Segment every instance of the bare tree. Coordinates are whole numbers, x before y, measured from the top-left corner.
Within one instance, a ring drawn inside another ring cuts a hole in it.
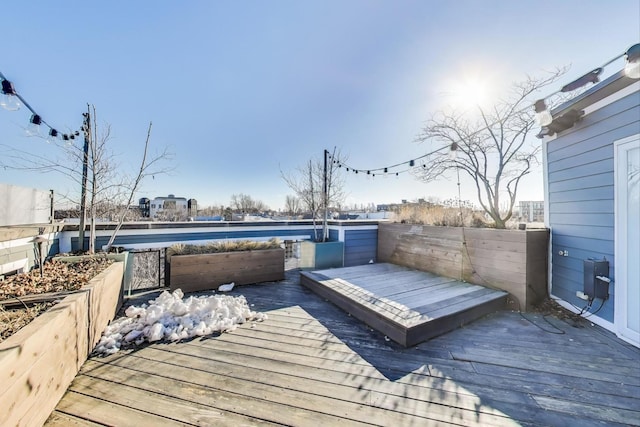
[[[70,141],[55,140],[61,155],[53,158],[26,151],[9,148],[3,154],[0,164],[11,169],[61,173],[87,191],[88,203],[87,210],[90,221],[89,253],[95,252],[95,224],[98,219],[115,220],[119,223],[113,232],[107,247],[110,247],[125,218],[130,214],[129,207],[143,179],[148,176],[167,173],[169,168],[160,164],[172,156],[166,149],[152,157],[148,156],[151,127],[150,123],[144,147],[141,165],[136,175],[128,176],[123,168],[118,163],[116,156],[110,148],[111,128],[109,124],[98,126],[95,107],[92,107],[92,122],[89,130],[84,128],[88,139],[86,156],[82,144],[77,145]],[[81,205],[80,197],[71,195],[66,198],[77,205]],[[83,164],[86,164],[86,184],[83,179]]]
[[[421,142],[445,143],[451,148],[452,153],[437,151],[424,164],[413,169],[414,174],[424,182],[434,181],[450,171],[466,173],[475,184],[479,203],[482,208],[493,220],[496,228],[505,228],[507,222],[511,217],[521,179],[531,172],[531,167],[538,163],[538,156],[541,149],[539,142],[531,143],[528,137],[535,126],[532,96],[542,88],[557,80],[566,70],[557,70],[546,77],[537,79],[529,77],[525,81],[513,84],[510,95],[490,108],[478,107],[479,119],[473,120],[458,112],[439,112],[429,120],[417,140]],[[506,198],[507,210],[502,204],[502,197]]]
[[[288,215],[293,216],[298,216],[301,212],[301,199],[294,195],[287,195],[285,201],[285,209]]]
[[[331,206],[343,203],[345,196],[345,180],[341,172],[340,164],[346,161],[339,151],[334,150],[327,161],[326,178],[326,198],[324,193],[325,177],[325,159],[311,159],[303,166],[298,167],[295,171],[286,173],[281,170],[281,176],[286,183],[295,193],[306,210],[311,214],[314,228],[316,241],[326,241],[328,237],[328,231],[325,226],[321,236],[318,235],[316,220],[320,217],[321,212]]]
[[[224,211],[224,206],[220,205],[210,205],[212,206],[208,206],[200,208],[199,209],[199,215],[212,217],[215,216],[222,216]]]
[[[267,205],[262,201],[253,199],[251,196],[245,194],[239,193],[241,194],[232,194],[230,202],[230,207],[234,210],[239,213],[247,214],[252,213],[257,213],[265,211],[269,209]]]

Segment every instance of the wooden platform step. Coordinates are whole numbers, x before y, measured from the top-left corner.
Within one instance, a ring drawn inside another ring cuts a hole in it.
[[[403,346],[408,347],[455,329],[484,315],[504,308],[508,293],[392,264],[381,263],[324,270],[301,272],[301,283],[313,291]]]

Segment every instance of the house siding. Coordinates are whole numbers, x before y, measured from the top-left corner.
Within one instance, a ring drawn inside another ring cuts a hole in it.
[[[614,171],[614,141],[636,134],[640,131],[640,118],[639,93],[635,92],[587,115],[572,128],[547,143],[547,166],[549,221],[551,232],[551,260],[552,264],[551,285],[552,294],[580,308],[586,303],[575,295],[577,291],[583,291],[584,272],[583,265],[584,260],[606,258],[610,264],[610,277],[615,283],[614,250],[615,228]],[[614,321],[614,300],[615,286],[609,286],[610,297],[604,303],[596,316],[610,322]],[[592,310],[600,308],[600,301],[595,301]],[[561,251],[568,251],[568,256],[559,255]]]

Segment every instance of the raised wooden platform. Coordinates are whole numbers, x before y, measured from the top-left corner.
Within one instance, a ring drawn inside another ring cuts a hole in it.
[[[408,347],[455,329],[486,314],[502,309],[505,305],[508,293],[424,272],[393,264],[382,263],[317,271],[301,272],[301,283],[320,295],[401,345]]]

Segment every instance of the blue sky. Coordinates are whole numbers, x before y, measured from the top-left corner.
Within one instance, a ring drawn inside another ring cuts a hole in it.
[[[480,75],[488,92],[498,94],[511,82],[538,75],[557,66],[572,65],[559,86],[600,65],[640,41],[640,4],[639,0],[503,1],[364,1],[360,0],[288,1],[115,1],[105,2],[5,0],[3,6],[1,71],[46,121],[61,130],[79,128],[87,103],[96,105],[99,121],[112,125],[112,147],[124,167],[133,167],[140,156],[149,120],[153,122],[152,146],[157,149],[167,146],[174,154],[172,174],[145,181],[140,196],[178,195],[197,199],[200,205],[228,205],[231,195],[244,192],[278,210],[290,191],[280,177],[280,170],[289,171],[335,146],[339,148],[354,168],[371,169],[407,161],[432,150],[433,146],[414,142],[427,118],[452,103],[451,91],[464,79]],[[432,196],[444,199],[455,196],[455,184],[447,180],[424,185],[407,174],[398,178],[347,176],[347,204],[389,203]],[[0,109],[0,143],[54,156],[44,141],[23,136],[31,114],[24,108],[14,113]],[[0,182],[71,193],[78,187],[57,175],[2,170]],[[528,179],[520,192],[520,200],[543,199],[541,168]],[[462,181],[463,198],[473,200],[472,184]],[[609,75],[623,67],[622,59],[604,70]]]

